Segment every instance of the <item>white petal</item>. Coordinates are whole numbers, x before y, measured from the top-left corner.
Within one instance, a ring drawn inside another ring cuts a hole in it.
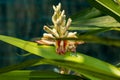
[[[45,33],[44,32],[43,37],[48,38],[54,38],[52,34]]]
[[[39,41],[35,41],[39,44],[50,45],[54,45],[56,43],[54,41],[46,40],[37,40]]]
[[[67,22],[66,26],[67,30],[71,24],[72,20],[70,17]]]
[[[70,38],[77,38],[76,34],[78,33],[76,32],[69,32],[67,37]]]
[[[56,10],[56,8],[53,4],[53,9]]]

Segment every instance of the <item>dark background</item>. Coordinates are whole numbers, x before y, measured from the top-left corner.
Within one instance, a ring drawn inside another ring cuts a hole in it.
[[[43,27],[45,25],[51,25],[51,17],[53,13],[52,5],[57,5],[60,1],[62,4],[62,8],[65,9],[66,14],[69,18],[72,14],[73,15],[82,10],[90,7],[90,4],[85,0],[0,0],[0,34],[4,35],[8,35],[14,37],[16,37],[22,39],[31,41],[34,38],[38,37],[42,37],[43,32],[44,34]],[[108,62],[114,64],[118,63],[120,60],[120,54],[119,56],[120,51],[119,48],[115,47],[107,47],[109,46],[95,44],[85,43],[85,44],[78,46],[77,50],[82,53],[85,54],[95,57]],[[32,55],[27,57],[23,57],[19,55],[27,53],[29,52],[26,52],[13,46],[7,44],[1,41],[0,42],[0,67],[8,66],[9,65],[18,63],[28,59],[35,58],[37,58],[37,56]],[[111,34],[110,32],[109,35]]]

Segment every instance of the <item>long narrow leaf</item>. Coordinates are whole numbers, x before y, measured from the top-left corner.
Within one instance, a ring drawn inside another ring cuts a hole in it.
[[[25,50],[31,53],[32,54],[33,54],[43,57],[47,59],[62,60],[70,62],[67,67],[67,62],[65,63],[62,62],[58,64],[61,65],[65,65],[68,69],[68,67],[73,66],[72,70],[73,68],[73,70],[77,70],[81,68],[81,69],[86,70],[85,72],[89,71],[88,73],[94,72],[99,74],[102,74],[107,75],[112,78],[116,78],[113,80],[119,80],[120,78],[120,72],[118,68],[114,67],[114,66],[107,63],[106,63],[94,58],[81,54],[79,54],[76,56],[70,56],[68,52],[66,55],[59,55],[55,53],[55,48],[51,46],[41,46],[37,45],[37,43],[26,41],[11,37],[7,36],[0,35],[0,40],[8,43],[20,48]],[[96,77],[98,77],[100,76],[97,76],[97,74],[96,75]],[[76,65],[74,64],[72,63],[76,63]]]
[[[101,11],[103,11],[105,13],[110,15],[120,22],[120,5],[118,5],[115,1],[115,0],[88,0],[90,3]],[[116,0],[117,1],[119,0]]]
[[[16,64],[8,66],[1,68],[0,69],[0,74],[5,73],[10,71],[22,69],[30,66],[40,61],[42,59],[36,59],[32,60],[28,60],[21,63]],[[40,63],[43,64],[45,63]],[[39,63],[39,65],[40,65],[40,64]]]
[[[113,18],[109,16],[101,16],[103,17],[99,17],[90,19],[85,20],[87,19],[83,20],[77,20],[76,22],[76,20],[73,22],[71,28],[70,26],[70,30],[96,30],[104,28],[108,28],[109,26],[110,30],[113,30],[115,28],[120,28],[120,23],[118,22]]]
[[[18,71],[13,71],[6,73],[0,75],[0,79],[3,80],[51,80],[49,79],[54,80],[60,79],[64,80],[68,79],[66,80],[76,80],[74,79],[78,80],[79,79],[80,80],[80,77],[78,76],[73,75],[69,75],[59,74],[52,71],[47,71],[43,70],[45,71],[31,70],[16,70]]]
[[[78,35],[78,38],[74,39],[76,38],[58,38],[59,41],[60,39],[67,40],[73,40],[82,41],[82,40],[89,43],[95,43],[102,44],[110,46],[115,46],[120,47],[120,43],[119,45],[120,41],[119,39],[115,39],[103,37],[101,37],[90,35],[84,34],[86,35]]]
[[[104,14],[100,13],[102,12],[95,8],[89,8],[87,9],[86,9],[77,13],[77,14],[72,15],[71,17],[73,21],[82,20],[94,18],[100,16]]]
[[[72,62],[59,60],[55,61],[56,60],[50,60],[44,59],[39,62],[33,65],[39,65],[39,63],[43,62],[54,65],[59,65],[64,67],[75,71],[79,73],[80,74],[82,74],[88,77],[92,80],[99,80],[103,79],[108,80],[119,80],[120,78],[112,77],[110,75],[106,75],[106,73],[102,72],[104,73],[101,73],[97,72],[97,69],[95,69],[96,71],[87,70],[84,68],[82,68],[82,65]],[[64,62],[64,63],[63,64],[63,62]],[[65,63],[67,64],[64,64]],[[84,64],[83,63],[83,65],[84,65]]]

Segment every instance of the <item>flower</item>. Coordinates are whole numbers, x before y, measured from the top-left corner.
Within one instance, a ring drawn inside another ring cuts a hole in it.
[[[42,38],[40,39],[42,40],[35,41],[40,44],[51,45],[55,45],[56,49],[56,52],[59,54],[64,54],[69,51],[72,52],[76,52],[76,45],[78,44],[82,44],[83,42],[84,41],[79,42],[70,40],[64,40],[60,39],[62,40],[57,40],[57,38],[77,38],[76,34],[78,33],[76,32],[69,32],[68,29],[70,27],[72,20],[73,19],[69,18],[68,19],[66,22],[66,17],[65,12],[63,9],[61,12],[61,3],[60,3],[56,6],[53,5],[54,13],[52,17],[53,27],[52,29],[45,25],[44,28],[44,30],[48,33],[44,33]]]

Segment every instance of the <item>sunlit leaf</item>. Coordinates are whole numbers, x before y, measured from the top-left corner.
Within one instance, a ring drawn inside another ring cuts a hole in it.
[[[87,56],[83,54],[77,53],[77,56],[70,56],[70,53],[66,53],[66,55],[60,55],[56,54],[55,49],[55,47],[51,46],[41,46],[36,43],[32,42],[26,41],[19,39],[7,36],[0,35],[0,40],[13,45],[29,52],[32,54],[40,56],[46,58],[46,59],[41,60],[40,63],[42,62],[43,64],[43,62],[48,63],[55,65],[57,65],[62,66],[77,72],[86,76],[92,79],[92,78],[96,78],[105,79],[103,78],[110,80],[110,79],[113,80],[119,80],[120,78],[120,73],[119,69],[112,65],[107,63],[91,57]]]
[[[93,6],[94,6],[101,11],[103,11],[105,13],[110,15],[120,22],[120,5],[119,5],[114,1],[116,0],[88,0],[92,5]]]

